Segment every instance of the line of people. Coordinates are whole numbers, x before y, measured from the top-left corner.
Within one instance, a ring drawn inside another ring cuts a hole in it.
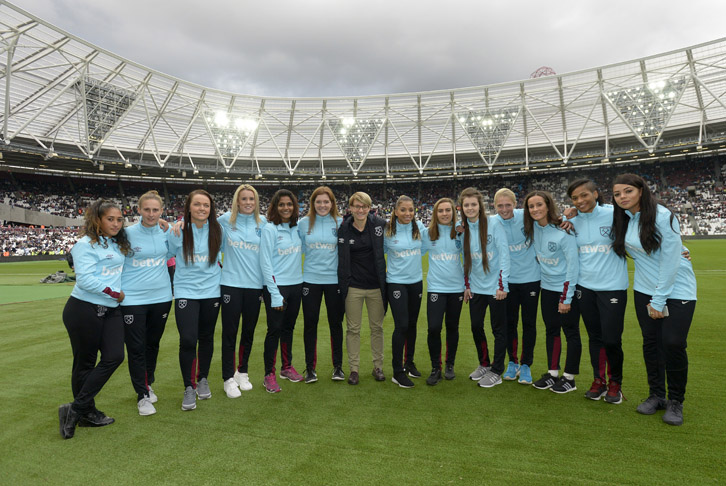
[[[317,326],[324,297],[331,340],[332,380],[343,381],[343,320],[345,316],[350,386],[360,381],[360,336],[364,303],[370,326],[373,379],[383,382],[383,320],[390,304],[394,325],[392,336],[392,383],[410,389],[421,375],[414,360],[418,320],[423,294],[423,256],[428,254],[427,293],[427,341],[432,370],[425,382],[431,386],[454,379],[461,309],[466,302],[479,364],[468,377],[487,389],[509,380],[562,394],[576,390],[582,346],[579,329],[580,314],[587,330],[594,380],[585,397],[615,404],[622,403],[622,336],[628,285],[626,255],[635,261],[635,311],[641,327],[650,396],[636,410],[647,415],[665,408],[664,422],[680,426],[687,374],[686,340],[696,303],[696,281],[689,259],[683,256],[677,218],[654,198],[641,177],[626,173],[613,181],[614,206],[604,204],[593,180],[576,180],[567,191],[575,207],[563,219],[550,193],[531,191],[520,210],[513,192],[503,188],[495,194],[496,215],[488,215],[482,194],[474,188],[464,189],[456,202],[445,197],[436,202],[429,227],[418,221],[412,198],[399,196],[390,222],[371,214],[372,198],[359,191],[348,200],[350,215],[340,217],[332,190],[322,185],[311,194],[308,214],[300,219],[297,198],[287,189],[277,191],[263,217],[256,188],[245,184],[236,189],[231,210],[218,217],[213,199],[205,190],[193,190],[186,199],[182,220],[171,227],[161,219],[164,203],[155,190],[140,196],[141,222],[124,229],[120,208],[100,199],[87,209],[81,238],[72,249],[78,279],[62,315],[73,349],[72,386],[74,401],[59,407],[60,435],[73,438],[76,426],[104,426],[114,421],[96,408],[94,398],[124,358],[124,342],[140,415],[153,415],[158,398],[152,388],[160,342],[172,304],[172,284],[165,261],[176,256],[177,266],[173,279],[174,308],[179,336],[179,361],[184,387],[181,410],[191,410],[212,394],[208,380],[218,316],[222,314],[222,375],[225,394],[232,399],[253,388],[247,369],[262,302],[266,307],[267,329],[264,345],[264,389],[272,394],[281,391],[276,373],[278,348],[281,380],[317,382]],[[539,295],[546,336],[546,372],[536,381],[532,376]],[[293,367],[293,334],[300,307],[303,311],[305,368],[302,375]],[[494,354],[490,357],[484,322],[489,310]],[[566,337],[566,363],[560,376],[561,331]],[[522,349],[517,331],[521,311]],[[441,335],[445,324],[446,332],[444,356]]]

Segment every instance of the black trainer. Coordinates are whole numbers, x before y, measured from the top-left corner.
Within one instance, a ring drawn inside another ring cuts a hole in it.
[[[568,379],[563,376],[561,376],[551,388],[551,391],[559,394],[563,394],[577,390],[574,378],[572,380]]]
[[[454,365],[452,364],[446,364],[445,367],[444,376],[446,380],[453,380],[456,376],[454,370]]]
[[[404,364],[404,370],[408,375],[409,376],[413,378],[420,378],[422,375],[417,369],[413,361],[408,363]]]
[[[556,383],[557,377],[552,376],[549,372],[545,372],[541,378],[533,383],[533,386],[538,389],[542,389],[542,390],[550,388]]]
[[[402,388],[414,388],[414,383],[410,380],[405,371],[395,373],[391,381],[396,384]]]
[[[332,380],[335,381],[344,381],[345,379],[345,374],[342,369],[342,368],[338,366],[339,367],[335,367],[332,376]]]
[[[71,402],[60,406],[58,411],[59,417],[59,428],[61,436],[65,439],[71,439],[74,435],[76,426],[80,418],[80,415],[72,409]]]
[[[426,381],[427,385],[433,386],[439,383],[442,379],[441,369],[439,368],[433,368],[430,375],[427,379]]]
[[[662,421],[670,425],[679,426],[683,424],[683,404],[675,400],[668,400],[666,403],[666,411],[662,417]]]
[[[305,383],[313,383],[318,381],[318,378],[316,373],[315,370],[311,369],[306,369],[304,372],[304,379]]]
[[[109,425],[115,422],[114,418],[109,417],[103,412],[95,408],[94,409],[81,416],[79,421],[78,426],[83,427],[99,427]]]
[[[656,413],[656,411],[666,409],[666,399],[652,395],[636,407],[637,412],[646,415],[652,415]]]

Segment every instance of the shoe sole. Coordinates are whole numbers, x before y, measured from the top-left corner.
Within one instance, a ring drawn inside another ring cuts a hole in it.
[[[679,426],[683,425],[683,421],[681,420],[677,422],[671,421],[664,418],[663,421],[665,423],[672,426]]]
[[[551,391],[558,394],[564,394],[578,390],[576,386],[569,389],[560,391],[553,389],[555,388],[550,388]]]
[[[518,381],[518,383],[525,385],[531,385],[532,383],[532,381],[531,380],[527,381],[528,380],[522,380],[521,377]]]
[[[248,391],[253,389],[253,388],[252,384],[249,384],[246,386],[239,385],[240,390],[243,391]]]
[[[212,396],[211,392],[208,394],[203,395],[198,393],[197,392],[197,396],[199,400],[206,400],[211,398]]]
[[[536,384],[532,384],[533,387],[537,389],[542,390],[551,389],[554,384],[549,384],[542,387],[543,386],[539,386]]]
[[[434,386],[441,382],[442,381],[441,378],[440,378],[432,382],[427,379],[426,384],[430,386]]]
[[[182,405],[181,409],[183,410],[181,411],[187,411],[194,410],[196,407],[196,403],[191,406],[192,407]]]
[[[483,384],[479,383],[478,386],[484,388],[489,388],[493,387],[502,383],[502,381],[501,379],[497,381],[492,383]]]
[[[241,392],[239,395],[235,394],[230,394],[225,392],[227,397],[231,399],[240,398],[241,396]]]
[[[602,392],[602,393],[597,396],[589,396],[586,394],[590,392],[589,391],[585,393],[585,398],[587,398],[594,401],[598,401],[607,394],[607,391]]]
[[[265,386],[266,392],[274,394],[274,393],[278,393],[282,390],[280,389],[270,389],[266,387]]]
[[[318,378],[313,378],[315,379],[305,379],[305,383],[308,384],[314,383],[318,381]]]
[[[280,375],[280,378],[283,379],[288,380],[293,383],[297,383],[298,382],[303,381],[303,378],[295,379],[282,375]]]
[[[342,377],[331,377],[332,381],[345,381],[345,377],[344,376]]]
[[[407,375],[412,378],[421,378],[422,375],[416,375],[409,372],[407,372]]]
[[[402,388],[409,389],[414,387],[414,385],[404,385],[402,384],[394,378],[392,378],[392,382]]]
[[[612,401],[607,399],[607,397],[603,400],[607,403],[615,405],[620,404],[621,404],[623,400],[624,399],[620,398],[616,401]]]
[[[154,412],[143,412],[139,411],[139,415],[142,416],[148,416],[156,414],[156,410],[152,411]]]

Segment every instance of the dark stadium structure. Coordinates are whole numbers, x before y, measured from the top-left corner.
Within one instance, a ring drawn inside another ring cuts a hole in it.
[[[520,197],[533,188],[545,187],[561,193],[572,178],[584,174],[608,182],[615,173],[631,171],[649,175],[653,188],[679,212],[684,234],[725,234],[723,155],[726,149],[726,38],[670,52],[596,68],[505,83],[437,91],[353,97],[291,98],[248,96],[200,86],[150,69],[100,48],[54,26],[8,2],[0,1],[2,79],[0,83],[0,220],[22,224],[72,226],[86,203],[99,195],[117,199],[133,222],[135,198],[148,188],[156,187],[168,202],[170,218],[178,198],[191,188],[203,186],[229,200],[234,186],[243,181],[253,183],[265,195],[281,185],[298,188],[302,197],[318,184],[331,185],[342,198],[362,186],[376,196],[385,215],[395,194],[414,195],[424,219],[438,194],[450,196],[463,187],[475,184],[492,197],[497,187],[511,186]]]

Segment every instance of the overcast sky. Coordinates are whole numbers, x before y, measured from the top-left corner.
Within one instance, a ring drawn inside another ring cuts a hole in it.
[[[299,97],[346,96],[446,89],[527,79],[539,67],[548,66],[561,73],[637,58],[725,37],[726,1],[684,1],[494,0],[465,1],[393,0],[256,0],[11,0],[18,6],[94,44],[149,67],[203,85],[244,94]]]

